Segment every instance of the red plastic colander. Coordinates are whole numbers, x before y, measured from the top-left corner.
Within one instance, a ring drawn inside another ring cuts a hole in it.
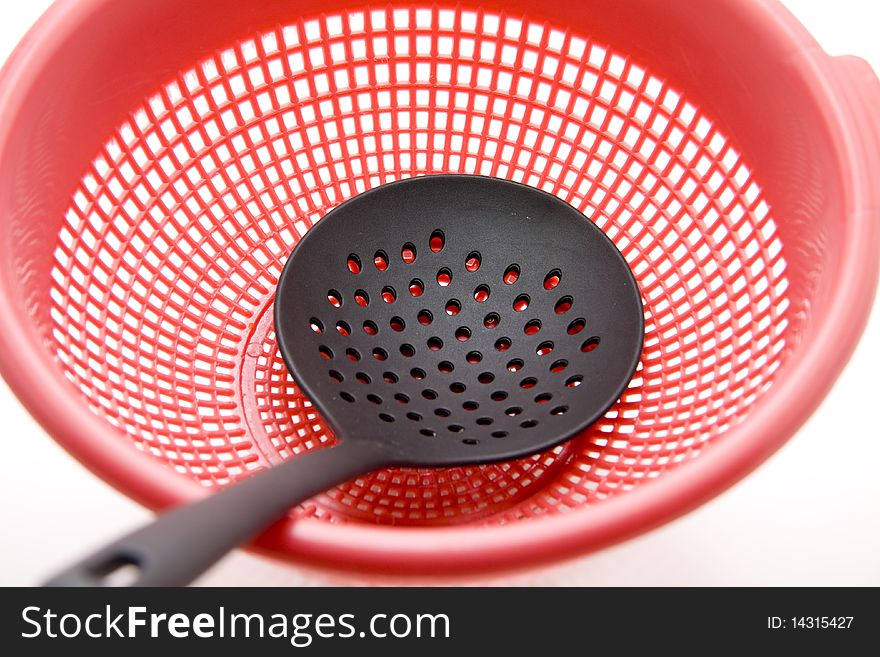
[[[511,179],[555,194],[587,215],[618,245],[638,278],[646,313],[645,347],[639,371],[621,400],[602,420],[563,447],[526,460],[480,467],[382,471],[334,489],[302,506],[255,543],[264,550],[314,564],[372,572],[448,573],[524,566],[593,550],[656,526],[698,505],[742,477],[780,446],[819,404],[852,351],[867,318],[877,279],[880,236],[880,83],[858,58],[830,58],[781,6],[773,1],[639,2],[635,0],[406,2],[183,0],[61,0],[39,21],[1,73],[0,101],[0,370],[22,401],[56,439],[103,478],[154,509],[175,505],[336,439],[284,369],[272,329],[273,294],[285,259],[310,226],[347,198],[393,180],[435,173],[469,173]]]

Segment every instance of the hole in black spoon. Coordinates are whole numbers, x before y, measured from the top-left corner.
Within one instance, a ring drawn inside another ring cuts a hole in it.
[[[544,356],[550,354],[554,349],[554,343],[551,341],[545,341],[538,345],[536,349],[536,354],[539,356]]]
[[[93,574],[100,579],[100,586],[111,588],[117,588],[134,586],[141,576],[143,569],[143,563],[137,558],[130,556],[117,556],[95,568],[91,570]]]
[[[562,275],[560,269],[554,269],[546,275],[543,283],[544,289],[550,291],[554,289],[558,286],[561,281],[561,277]]]
[[[554,362],[549,368],[552,373],[558,373],[564,371],[568,366],[568,360],[561,359]]]
[[[318,319],[313,317],[309,321],[309,326],[312,331],[317,334],[322,334],[325,330],[322,322]]]
[[[581,352],[588,353],[594,351],[598,347],[600,343],[600,339],[597,337],[592,337],[583,343],[581,347]]]
[[[362,268],[360,258],[356,254],[352,254],[348,256],[347,262],[347,266],[349,270],[352,274],[359,274]]]
[[[448,301],[445,307],[445,311],[447,315],[454,316],[458,315],[461,311],[462,307],[460,301],[453,299]]]
[[[369,296],[367,292],[363,290],[357,290],[354,295],[355,302],[360,306],[365,307],[369,305],[370,301]]]
[[[511,264],[505,271],[503,275],[503,282],[508,285],[512,285],[516,283],[520,276],[520,267],[516,264]]]
[[[489,286],[484,284],[477,287],[474,292],[474,297],[475,301],[479,303],[483,303],[487,301],[490,297],[491,292]]]
[[[402,318],[398,317],[392,317],[389,323],[390,327],[396,332],[402,332],[405,330],[406,324]]]
[[[445,236],[442,230],[436,229],[431,235],[429,241],[429,245],[432,252],[438,253],[444,249],[445,245]]]
[[[374,265],[377,270],[382,271],[387,270],[389,263],[388,257],[385,251],[380,250],[375,253],[374,258]]]
[[[408,264],[412,264],[416,260],[417,254],[416,247],[411,243],[406,243],[402,248],[401,253],[401,257],[404,263]]]
[[[586,323],[585,318],[579,318],[574,320],[568,325],[567,332],[570,335],[576,335],[580,333],[584,330]]]
[[[328,302],[334,307],[341,307],[343,302],[341,294],[336,290],[332,289],[328,291],[327,296]]]
[[[523,312],[529,307],[530,303],[530,299],[529,295],[525,294],[521,294],[514,300],[513,305],[513,309],[517,312]]]
[[[465,263],[465,267],[468,272],[472,273],[478,271],[481,265],[482,260],[479,252],[473,250],[467,257]]]
[[[415,348],[410,344],[405,343],[401,345],[399,349],[401,354],[406,358],[412,358],[415,354]]]
[[[438,271],[437,278],[437,283],[442,287],[448,287],[452,282],[453,277],[452,272],[449,268],[443,268]]]
[[[570,296],[565,296],[558,301],[554,307],[555,313],[560,315],[568,312],[572,308],[573,304],[573,298]]]

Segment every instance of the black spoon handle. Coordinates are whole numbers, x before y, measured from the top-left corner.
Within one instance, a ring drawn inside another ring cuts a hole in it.
[[[109,575],[125,569],[132,578],[124,583],[129,586],[184,586],[201,574],[233,548],[246,542],[283,516],[292,507],[327,489],[387,464],[389,459],[373,444],[348,440],[332,448],[315,451],[268,469],[195,503],[179,507],[160,516],[153,522],[113,543],[55,576],[47,582],[46,586],[104,586],[112,584]]]

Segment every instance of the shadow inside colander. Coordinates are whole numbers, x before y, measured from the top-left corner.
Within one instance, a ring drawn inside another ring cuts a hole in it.
[[[399,525],[446,525],[478,521],[502,522],[542,511],[523,506],[524,502],[556,478],[579,447],[583,439],[577,438],[542,454],[506,463],[452,468],[404,468],[386,469],[365,475],[315,498],[291,513],[295,517],[309,517],[332,521],[354,520],[364,522]],[[334,444],[336,437],[290,376],[276,344],[271,306],[256,324],[247,348],[242,369],[242,392],[246,419],[257,449],[270,464]]]

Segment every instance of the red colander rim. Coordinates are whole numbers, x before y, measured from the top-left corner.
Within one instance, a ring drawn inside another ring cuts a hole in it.
[[[790,52],[789,66],[809,85],[816,106],[826,118],[841,177],[845,221],[840,222],[841,257],[827,275],[826,286],[834,291],[827,312],[812,319],[796,357],[784,365],[785,372],[756,403],[747,418],[701,455],[644,486],[589,507],[524,523],[400,529],[380,526],[301,521],[282,523],[259,539],[254,546],[309,563],[371,572],[451,574],[515,568],[576,556],[645,532],[689,511],[736,482],[776,451],[816,409],[851,355],[866,324],[877,284],[880,234],[880,193],[871,174],[879,170],[880,124],[864,110],[867,106],[880,107],[880,85],[860,59],[829,57],[795,19],[775,0],[747,3],[719,0],[719,4],[731,4],[753,28],[770,34]],[[14,291],[16,281],[0,276],[0,372],[30,412],[55,439],[87,467],[126,494],[156,510],[208,494],[204,488],[143,455],[102,419],[91,412],[73,387],[62,376]],[[62,0],[54,5],[30,32],[0,74],[0,116],[9,117],[19,114],[36,73],[49,65],[55,46],[99,7],[113,0]],[[12,121],[0,121],[0,154],[5,150]],[[116,432],[120,440],[95,439]]]

